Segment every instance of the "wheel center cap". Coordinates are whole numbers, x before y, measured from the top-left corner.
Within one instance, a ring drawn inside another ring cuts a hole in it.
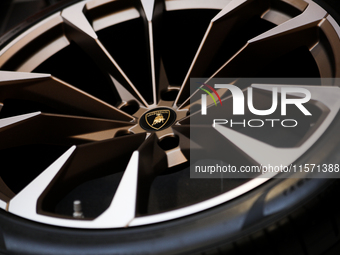
[[[143,114],[139,122],[141,127],[146,130],[149,131],[159,131],[167,128],[173,124],[176,119],[176,113],[172,109],[163,107],[164,108],[157,108],[149,111]]]

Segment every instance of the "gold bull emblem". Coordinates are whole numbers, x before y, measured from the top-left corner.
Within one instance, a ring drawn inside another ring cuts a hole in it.
[[[152,126],[153,126],[160,123],[164,123],[165,119],[162,114],[157,114],[157,115],[154,120]]]

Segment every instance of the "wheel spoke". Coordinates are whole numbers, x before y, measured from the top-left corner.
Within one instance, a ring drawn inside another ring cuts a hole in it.
[[[9,211],[17,215],[22,216],[26,218],[32,219],[36,219],[37,203],[38,199],[50,183],[55,177],[74,152],[77,147],[73,146],[67,151],[49,167],[19,193],[10,201],[9,207]]]
[[[24,213],[32,214],[36,215],[36,211],[40,214],[45,214],[53,211],[55,203],[69,192],[75,187],[86,181],[119,171],[113,167],[118,160],[122,160],[123,156],[130,155],[138,148],[145,138],[145,134],[137,134],[128,136],[110,139],[104,141],[91,143],[84,145],[74,146],[70,149],[54,163],[27,186],[10,201],[10,211],[16,214],[20,215]],[[30,202],[29,213],[26,209],[26,198]]]
[[[136,214],[145,214],[147,211],[148,201],[150,189],[152,183],[155,177],[161,173],[161,172],[166,170],[168,166],[166,153],[159,147],[157,137],[155,133],[154,133],[148,137],[148,138],[142,145],[138,150],[139,152],[138,175],[137,198],[137,203]]]
[[[312,49],[318,42],[319,38],[318,33],[319,25],[323,20],[327,14],[324,10],[322,10],[314,3],[311,1],[303,13],[251,39],[218,70],[211,77],[254,77],[259,71],[273,60],[302,46]],[[178,105],[185,103],[185,100],[189,98],[190,94],[190,77],[201,76],[211,62],[211,60],[221,44],[228,34],[230,23],[235,15],[246,21],[247,14],[249,10],[249,5],[254,1],[246,1],[241,0],[230,2],[212,21],[202,41],[198,51],[184,81],[180,92],[175,103]],[[265,11],[269,4],[266,1],[261,5],[254,5],[254,11],[258,14]],[[227,29],[225,36],[219,36],[219,34],[225,34],[220,32],[222,28]],[[238,10],[245,10],[242,15],[238,15]],[[235,29],[243,22],[237,22]]]
[[[150,187],[153,180],[158,174],[166,168],[167,164],[166,159],[166,155],[157,144],[157,138],[155,134],[153,134],[146,140],[138,150],[134,152],[127,167],[109,208],[93,222],[97,224],[102,224],[106,226],[108,221],[116,227],[124,227],[128,226],[129,222],[134,219],[136,215],[145,212],[147,204]],[[152,160],[156,158],[156,162]]]
[[[151,73],[151,77],[153,90],[153,98],[154,104],[157,104],[160,96],[160,91],[165,88],[169,85],[167,80],[164,80],[165,72],[164,68],[161,70],[161,56],[160,52],[161,48],[161,30],[162,28],[161,23],[163,14],[165,10],[165,4],[163,0],[153,0],[149,1],[145,0],[141,0],[142,10],[140,11],[142,16],[144,20],[145,31],[149,32],[146,37],[147,41],[147,45],[150,45],[148,50],[150,58]]]
[[[319,26],[327,14],[325,11],[318,8],[316,4],[311,1],[303,13],[248,41],[248,43],[216,72],[212,77],[252,77],[256,76],[257,72],[267,65],[273,60],[300,47],[306,47],[309,49],[313,48],[318,42],[319,38],[318,34]]]
[[[162,99],[163,104],[164,103],[166,102],[161,98],[161,93],[167,91],[170,87],[169,81],[167,75],[162,59],[161,58],[160,62],[159,77],[158,75],[156,86],[157,84],[156,89],[158,102],[159,104]],[[172,104],[168,105],[171,106],[171,105]]]
[[[148,105],[146,101],[123,71],[118,64],[112,57],[106,49],[99,40],[95,32],[83,13],[86,4],[82,2],[66,9],[62,11],[62,16],[67,26],[67,37],[76,42],[97,64],[104,71],[108,72],[121,84],[141,102],[146,106]]]
[[[0,137],[1,141],[0,149],[38,143],[64,145],[104,140],[112,138],[118,130],[127,129],[132,125],[132,123],[99,119],[50,114],[39,113],[26,114],[19,116],[2,119],[0,121]]]
[[[226,37],[231,33],[240,29],[248,20],[256,15],[260,16],[263,13],[269,8],[269,1],[260,1],[233,0],[222,9],[211,21],[203,38],[189,69],[181,88],[181,90],[175,102],[178,105],[182,104],[190,95],[190,77],[201,77],[211,64],[214,57],[217,53]]]
[[[134,96],[122,85],[114,78],[110,75],[110,77],[115,85],[115,87],[117,91],[122,102],[120,103],[123,104],[124,104],[130,101],[135,101],[140,105],[138,106],[143,106],[143,104]]]
[[[187,159],[189,160],[190,158],[190,151],[196,149],[200,146],[196,146],[193,142],[190,141],[190,126],[188,125],[177,125],[172,127],[175,134],[179,137],[179,146],[181,151],[186,158]]]
[[[104,228],[107,224],[109,222],[117,227],[127,227],[130,222],[135,218],[136,211],[137,195],[138,164],[139,160],[139,155],[137,151],[133,153],[129,163],[125,171],[121,181],[115,194],[111,204],[107,210],[94,221],[97,224],[103,224]]]
[[[310,51],[314,58],[319,69],[320,75],[322,77],[339,77],[340,75],[339,65],[333,65],[333,61],[336,63],[340,63],[340,42],[336,34],[340,32],[335,30],[333,25],[337,24],[336,23],[332,16],[328,15],[325,21],[320,24],[321,31],[329,38],[329,41],[334,58],[334,60],[331,60],[329,54],[324,50],[324,46],[321,41],[314,47]]]
[[[133,117],[102,101],[56,78],[48,74],[23,73],[0,71],[0,102],[4,102],[7,99],[23,99],[38,102],[65,112],[69,114],[90,116],[127,121],[133,120]]]
[[[61,170],[62,172],[56,180],[49,188],[49,191],[39,199],[39,208],[48,208],[49,204],[56,199],[61,198],[75,187],[86,181],[110,174],[118,172],[120,168],[117,168],[117,161],[124,162],[125,158],[130,155],[141,145],[145,138],[145,134],[137,134],[112,139],[78,146],[69,162]],[[60,187],[63,187],[63,191],[60,193]]]

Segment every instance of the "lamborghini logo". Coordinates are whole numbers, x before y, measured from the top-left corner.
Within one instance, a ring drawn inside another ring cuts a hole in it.
[[[162,114],[157,114],[157,115],[154,120],[152,126],[156,125],[154,124],[164,123],[165,119]]]
[[[157,110],[147,113],[145,116],[146,123],[152,128],[156,130],[158,130],[165,126],[168,121],[170,117],[170,110]]]

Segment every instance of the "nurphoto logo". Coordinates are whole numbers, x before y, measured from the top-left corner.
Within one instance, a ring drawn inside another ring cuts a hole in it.
[[[278,102],[279,92],[281,95],[281,116],[285,116],[287,113],[287,104],[295,105],[304,115],[309,116],[313,115],[302,105],[306,103],[311,99],[311,94],[309,90],[305,88],[293,87],[272,87],[272,104],[270,108],[265,110],[260,110],[255,108],[253,102],[253,87],[247,87],[247,105],[250,112],[258,116],[266,116],[274,113],[278,106]],[[231,92],[233,100],[233,115],[245,115],[245,98],[242,90],[237,86],[229,84],[215,84],[214,88],[218,89],[222,88],[227,89]],[[282,120],[276,119],[267,119],[263,120],[259,119],[251,119],[247,122],[249,127],[262,127],[266,121],[271,123],[272,127],[274,127],[274,121],[280,121],[283,127],[295,127],[299,123],[294,119],[286,119]],[[207,93],[208,94],[213,100],[216,106],[217,102],[211,92],[204,88],[200,87],[200,89],[206,93],[201,95],[201,115],[207,115]],[[217,124],[225,124],[230,123],[232,128],[233,122],[234,121],[225,119],[213,119],[213,127]],[[216,95],[222,107],[222,101],[216,90],[209,85],[203,83],[203,86],[207,87]],[[287,98],[287,95],[292,93],[298,93],[304,95],[304,97],[296,98]],[[246,126],[246,120],[240,123]],[[294,123],[288,126],[287,122]],[[259,125],[254,125],[255,121]],[[234,125],[239,123],[234,123]]]

